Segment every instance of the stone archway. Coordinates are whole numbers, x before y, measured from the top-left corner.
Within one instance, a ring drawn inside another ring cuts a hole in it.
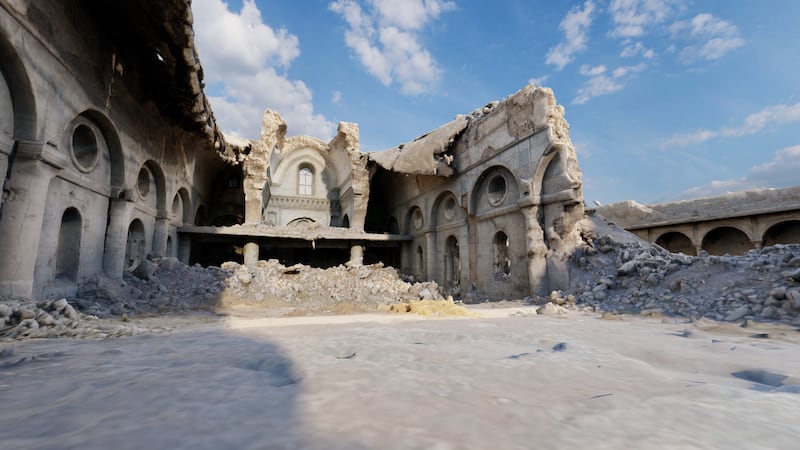
[[[697,255],[697,251],[695,247],[692,243],[689,237],[682,233],[673,231],[662,234],[656,241],[656,244],[673,253],[682,253],[686,255],[695,256]]]
[[[762,238],[763,246],[769,246],[777,244],[796,244],[800,243],[800,220],[789,220],[774,224],[766,230]]]
[[[702,249],[712,255],[722,255],[726,254],[737,255],[741,255],[754,248],[753,244],[746,233],[736,228],[727,226],[722,226],[709,231],[704,237],[702,241]]]

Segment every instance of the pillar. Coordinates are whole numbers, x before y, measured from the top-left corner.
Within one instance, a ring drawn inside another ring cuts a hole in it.
[[[347,265],[351,267],[355,267],[362,266],[363,264],[364,247],[359,244],[355,245],[352,245],[350,251],[350,259]]]
[[[521,208],[521,210],[525,217],[526,229],[526,250],[528,265],[528,275],[531,295],[545,296],[549,294],[549,286],[547,274],[547,257],[548,249],[545,243],[544,232],[539,224],[538,217],[538,205],[532,205]]]
[[[134,193],[129,190],[124,192],[122,198],[111,198],[109,204],[109,218],[106,229],[104,259],[103,265],[106,275],[112,278],[121,278],[125,267],[125,255],[127,243],[127,234],[134,204],[133,201]]]
[[[165,256],[167,244],[167,239],[169,235],[169,228],[170,222],[168,212],[161,210],[159,210],[156,217],[153,241],[152,250],[152,256],[157,258]]]
[[[243,255],[243,262],[245,266],[256,266],[259,259],[259,245],[254,242],[248,242],[244,244]]]
[[[7,185],[8,196],[4,203],[0,220],[0,246],[2,253],[0,260],[0,295],[29,298],[34,294],[34,274],[47,199],[48,188],[51,180],[68,162],[66,157],[43,143],[21,141],[17,145],[17,155],[13,163],[12,173]]]

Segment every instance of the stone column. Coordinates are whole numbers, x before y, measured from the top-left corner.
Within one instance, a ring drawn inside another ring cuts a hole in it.
[[[425,252],[426,281],[435,281],[438,267],[438,256],[436,250],[436,235],[434,231],[429,230],[424,233],[426,245]]]
[[[364,247],[359,243],[351,246],[350,253],[350,259],[347,264],[348,266],[353,267],[358,267],[363,265]]]
[[[109,199],[109,207],[108,222],[106,226],[105,246],[103,266],[106,275],[112,278],[121,278],[125,269],[125,256],[127,244],[127,235],[132,211],[134,204],[133,200],[135,195],[130,189],[123,192],[121,197]]]
[[[43,222],[44,210],[48,207],[47,202],[48,187],[52,179],[68,162],[66,157],[43,143],[19,141],[17,148],[17,155],[13,163],[12,173],[7,186],[9,194],[3,205],[2,214],[0,218],[0,246],[3,250],[0,259],[0,295],[31,298],[34,291],[34,274]]]
[[[165,256],[167,244],[167,239],[169,235],[169,226],[170,222],[168,213],[163,210],[159,210],[156,217],[152,250],[152,256],[157,258]]]
[[[259,245],[254,242],[248,242],[244,244],[243,253],[243,259],[244,265],[249,266],[256,266],[259,259]]]
[[[547,257],[548,249],[545,243],[544,236],[544,232],[538,222],[538,205],[531,205],[522,208],[521,210],[525,217],[526,229],[526,246],[528,265],[528,274],[530,290],[531,295],[535,295],[544,296],[549,294],[549,286],[547,274]]]

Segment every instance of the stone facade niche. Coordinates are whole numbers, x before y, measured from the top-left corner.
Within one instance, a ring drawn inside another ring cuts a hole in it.
[[[357,124],[340,122],[337,135],[328,143],[310,136],[286,136],[287,125],[278,114],[269,110],[265,113],[260,139],[252,144],[252,150],[243,164],[246,224],[285,227],[309,225],[363,229],[369,186],[365,155],[359,152],[359,136]]]

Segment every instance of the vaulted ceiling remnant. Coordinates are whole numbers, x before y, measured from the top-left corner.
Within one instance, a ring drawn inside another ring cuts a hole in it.
[[[428,175],[450,176],[455,172],[452,166],[453,157],[450,153],[451,148],[459,135],[467,128],[470,119],[466,116],[458,116],[456,119],[408,143],[386,150],[369,154],[370,158],[386,170],[402,173]]]

